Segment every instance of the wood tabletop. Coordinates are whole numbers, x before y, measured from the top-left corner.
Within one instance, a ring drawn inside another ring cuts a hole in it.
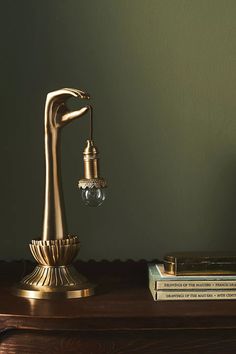
[[[33,264],[27,261],[9,262],[1,261],[0,266],[0,329],[12,328],[46,330],[70,330],[74,331],[87,330],[126,330],[187,329],[211,329],[236,328],[236,301],[178,301],[154,302],[148,288],[148,282],[147,261],[136,262],[132,261],[122,262],[118,261],[110,262],[106,261],[98,262],[93,261],[87,262],[76,261],[77,269],[98,285],[96,295],[89,298],[65,300],[31,300],[17,297],[12,294],[12,288],[16,282],[33,269]]]

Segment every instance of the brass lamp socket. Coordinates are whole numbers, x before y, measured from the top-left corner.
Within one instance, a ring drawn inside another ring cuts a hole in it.
[[[105,180],[99,176],[99,155],[98,157],[99,152],[97,148],[94,144],[93,140],[87,140],[86,142],[86,146],[83,153],[84,169],[84,178],[79,180],[78,185],[78,187],[83,189],[88,188],[104,188],[108,185],[107,184]]]

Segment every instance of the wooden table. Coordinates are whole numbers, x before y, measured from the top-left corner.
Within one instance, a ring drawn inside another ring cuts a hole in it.
[[[89,298],[63,301],[55,300],[30,300],[13,296],[10,290],[12,284],[33,268],[31,262],[0,262],[0,354],[7,354],[49,354],[53,353],[58,354],[168,354],[184,353],[199,354],[236,354],[236,301],[200,301],[154,302],[148,289],[147,266],[146,262],[92,262],[77,262],[78,269],[92,280],[99,284],[97,295]]]

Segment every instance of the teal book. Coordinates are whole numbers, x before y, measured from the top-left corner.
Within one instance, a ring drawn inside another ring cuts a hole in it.
[[[180,276],[170,275],[164,272],[164,264],[149,264],[148,269],[149,267],[149,279],[152,283],[153,288],[156,290],[179,289],[179,290],[194,289],[217,289],[232,288],[236,290],[236,275],[222,275],[200,276]]]
[[[236,276],[232,275],[202,276],[176,276],[165,273],[163,264],[149,264],[149,287],[155,301],[160,300],[231,300],[236,299]]]

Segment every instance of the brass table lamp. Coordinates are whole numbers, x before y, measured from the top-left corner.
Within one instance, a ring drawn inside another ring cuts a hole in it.
[[[84,178],[78,181],[78,186],[82,191],[82,198],[87,205],[92,206],[98,206],[104,201],[105,197],[104,189],[106,186],[106,181],[99,176],[98,155],[98,151],[93,142],[93,114],[92,107],[88,105],[76,111],[69,111],[66,105],[66,101],[71,97],[75,97],[83,99],[89,99],[89,95],[81,90],[69,88],[65,88],[49,93],[46,97],[44,126],[45,130],[45,162],[46,166],[45,197],[43,229],[42,238],[38,239],[32,240],[29,246],[33,256],[38,264],[32,273],[23,278],[14,290],[14,293],[18,296],[37,299],[64,298],[76,298],[94,295],[94,286],[83,276],[78,273],[72,264],[79,250],[79,240],[76,236],[68,234],[67,229],[61,181],[60,152],[60,137],[62,128],[69,123],[82,116],[87,112],[90,112],[90,136],[87,141],[84,153]]]

